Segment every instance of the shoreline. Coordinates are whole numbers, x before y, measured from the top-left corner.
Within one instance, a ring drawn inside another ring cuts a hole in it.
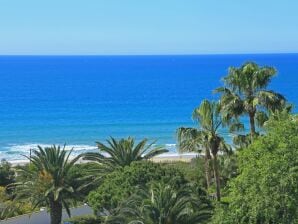
[[[159,155],[151,159],[151,161],[156,162],[174,162],[179,161],[188,162],[199,155],[198,153],[180,153],[182,154],[177,153],[173,153],[169,152],[171,153],[167,153],[160,155]],[[6,160],[14,167],[19,166],[23,166],[29,163],[29,160],[23,159],[21,160]],[[79,164],[88,162],[90,161],[80,159],[78,162]],[[70,160],[71,159],[75,157],[76,156],[71,156]]]

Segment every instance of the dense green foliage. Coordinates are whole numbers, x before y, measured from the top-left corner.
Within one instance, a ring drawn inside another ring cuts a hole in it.
[[[230,152],[230,147],[226,144],[224,139],[219,133],[219,128],[224,125],[224,120],[222,117],[220,112],[221,106],[219,102],[211,102],[207,100],[203,100],[199,107],[194,110],[193,115],[193,119],[197,121],[199,128],[186,128],[182,127],[178,129],[177,133],[178,139],[178,144],[180,152],[191,151],[201,152],[204,151],[205,163],[205,168],[207,188],[211,187],[210,186],[210,182],[211,176],[209,171],[210,169],[209,161],[212,160],[212,167],[214,175],[214,180],[216,188],[216,197],[218,201],[220,201],[221,195],[220,178],[220,174],[218,160],[218,154],[220,151],[225,152]]]
[[[215,92],[222,93],[221,97],[222,113],[228,120],[235,119],[230,126],[230,131],[235,131],[241,129],[243,130],[243,125],[239,121],[239,116],[246,115],[248,116],[250,124],[250,133],[251,137],[257,136],[256,128],[256,124],[261,127],[268,119],[270,112],[274,112],[283,108],[286,102],[284,97],[280,94],[268,89],[267,88],[271,80],[275,75],[276,71],[273,67],[265,66],[262,67],[253,62],[248,62],[238,68],[234,67],[230,67],[229,70],[228,75],[223,78],[224,86],[215,90]],[[245,135],[242,135],[242,139],[247,142]]]
[[[174,186],[161,183],[154,183],[147,189],[142,189],[140,190],[125,201],[121,205],[117,215],[111,218],[109,223],[117,223],[121,224],[128,223],[160,224],[193,224],[206,223],[211,216],[211,204],[206,200],[204,192],[200,191],[190,185],[186,185],[176,188]]]
[[[15,173],[11,166],[11,164],[4,160],[2,160],[0,164],[0,186],[7,186],[9,184],[13,183],[15,180]]]
[[[163,167],[161,164],[153,163],[149,161],[143,161],[141,162],[135,162],[130,165],[123,168],[119,168],[106,176],[102,184],[94,191],[90,192],[88,197],[88,201],[92,208],[97,212],[101,212],[105,210],[111,211],[111,210],[116,208],[119,204],[121,202],[126,199],[135,192],[137,188],[143,187],[147,187],[150,183],[155,182],[162,182],[169,183],[175,187],[179,187],[187,182],[182,173],[177,170],[178,169]]]
[[[39,146],[37,150],[32,150],[32,155],[29,159],[32,165],[23,168],[19,174],[24,176],[21,182],[16,183],[15,194],[15,200],[23,201],[28,200],[32,203],[34,207],[41,206],[46,206],[50,209],[51,223],[54,224],[60,224],[62,216],[62,208],[64,207],[70,215],[69,207],[75,199],[81,198],[81,191],[85,186],[81,179],[74,179],[71,175],[71,170],[76,162],[78,161],[79,157],[77,157],[71,160],[69,158],[72,151],[68,152],[63,148],[54,146],[47,148],[43,148]],[[78,188],[77,183],[81,183]]]
[[[74,224],[100,224],[101,222],[101,218],[97,217],[93,215],[84,215],[82,216],[78,216],[63,220],[65,221],[63,222]]]
[[[29,204],[28,202],[24,203],[14,202],[11,197],[11,195],[7,193],[7,189],[3,188],[5,187],[0,187],[0,220],[15,216],[25,214],[23,213],[28,213],[32,211],[32,206],[29,201]]]
[[[204,161],[205,160],[200,157],[199,157],[191,159],[192,160],[188,162],[178,161],[160,163],[164,167],[171,168],[177,170],[182,173],[186,180],[191,183],[195,183],[202,187],[206,186],[206,182],[204,170]]]
[[[92,163],[80,163],[76,164],[70,169],[69,174],[69,179],[72,180],[72,184],[75,189],[79,189],[82,185],[86,184],[84,188],[80,189],[80,197],[76,199],[80,200],[78,201],[86,202],[89,192],[97,188],[99,184],[95,181],[95,177],[92,175],[93,171],[98,169],[98,164]]]
[[[219,156],[219,167],[220,171],[221,185],[223,189],[225,188],[229,180],[237,176],[238,174],[238,160],[237,156],[238,154],[237,152],[232,154],[227,155],[223,155]]]
[[[240,174],[229,183],[229,205],[222,207],[218,212],[216,219],[221,223],[259,223],[270,224],[279,223],[283,224],[294,223],[298,223],[298,187],[297,189],[298,178],[298,119],[292,116],[289,116],[278,121],[272,120],[267,124],[267,134],[259,138],[246,149],[240,152],[238,156],[239,170]]]
[[[17,178],[16,175],[15,168],[12,167],[11,164],[4,160],[2,160],[0,166],[0,220],[15,216],[20,215],[31,212],[33,208],[30,202],[25,202],[13,201],[13,195],[14,189],[12,185],[14,184]]]

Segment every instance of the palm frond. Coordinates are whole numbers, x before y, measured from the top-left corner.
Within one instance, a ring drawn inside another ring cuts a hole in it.
[[[20,168],[20,175],[25,177],[19,182],[14,184],[15,190],[14,200],[16,201],[29,200],[33,206],[33,208],[40,206],[46,206],[52,210],[56,205],[62,206],[69,212],[69,206],[68,202],[70,198],[74,202],[80,195],[80,191],[85,184],[83,180],[73,179],[71,177],[71,169],[80,158],[79,156],[71,159],[72,150],[68,151],[65,148],[65,144],[63,147],[54,145],[52,146],[43,148],[39,145],[36,149],[32,150],[32,155],[30,158],[31,166]],[[76,186],[73,184],[76,183]]]
[[[168,150],[162,147],[158,146],[156,147],[154,146],[155,142],[149,143],[147,139],[142,140],[136,144],[134,139],[130,137],[126,139],[123,138],[118,140],[112,137],[107,140],[107,144],[102,143],[97,141],[97,145],[100,151],[100,152],[96,153],[92,152],[85,153],[82,155],[83,159],[96,162],[102,165],[103,169],[113,170],[118,167],[122,167],[130,165],[132,162],[142,160],[150,159],[160,154],[168,152]]]

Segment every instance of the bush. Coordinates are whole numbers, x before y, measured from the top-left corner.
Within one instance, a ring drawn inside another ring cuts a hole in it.
[[[135,192],[137,187],[146,188],[152,181],[163,182],[168,183],[177,188],[181,186],[187,182],[182,173],[178,170],[172,167],[164,167],[160,164],[155,163],[148,161],[144,161],[140,162],[135,162],[130,165],[119,169],[106,176],[103,182],[96,190],[91,192],[88,196],[88,202],[95,212],[103,211],[105,209],[109,211],[117,207],[120,202],[126,199],[130,196]]]
[[[270,121],[266,135],[258,138],[246,149],[240,152],[238,157],[239,169],[240,174],[229,183],[228,206],[221,206],[214,218],[214,223],[267,223],[278,224],[298,223],[298,190],[297,186],[298,180],[298,122],[295,117],[291,117],[277,121]]]
[[[33,208],[32,205],[28,202],[13,202],[7,192],[5,188],[0,186],[0,220],[8,218],[19,215],[25,214],[31,212]]]
[[[83,200],[84,201],[86,201],[88,196],[89,192],[97,188],[98,187],[98,183],[93,181],[93,176],[90,175],[94,169],[95,169],[100,165],[93,163],[84,163],[80,164],[76,164],[71,168],[70,173],[71,178],[69,179],[81,179],[81,181],[77,181],[72,184],[75,188],[80,186],[83,183],[87,181],[84,179],[88,179],[89,185],[80,192],[82,194]]]
[[[82,216],[77,216],[67,219],[62,222],[65,224],[67,223],[72,224],[100,224],[101,222],[100,218],[97,217],[93,215],[86,215]]]
[[[162,163],[163,168],[164,167],[173,168],[179,170],[184,176],[187,181],[196,183],[197,184],[200,186],[206,186],[205,172],[204,169],[204,162],[203,158],[199,157],[195,158],[194,158],[189,162],[178,161]]]
[[[12,165],[5,160],[2,160],[0,164],[0,186],[7,186],[9,184],[13,183],[15,180],[15,173],[11,166]]]

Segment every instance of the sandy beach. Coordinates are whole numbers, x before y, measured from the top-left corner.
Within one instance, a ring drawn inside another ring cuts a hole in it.
[[[181,154],[175,153],[166,153],[161,155],[160,155],[153,158],[152,161],[155,162],[174,162],[179,161],[188,162],[192,159],[198,156],[198,154],[196,153],[185,153]],[[20,166],[25,165],[29,163],[29,160],[24,159],[22,160],[15,160],[9,161],[14,167],[16,166]],[[79,163],[87,163],[88,161],[80,159],[78,162]],[[74,157],[75,156],[71,157],[74,158]]]

